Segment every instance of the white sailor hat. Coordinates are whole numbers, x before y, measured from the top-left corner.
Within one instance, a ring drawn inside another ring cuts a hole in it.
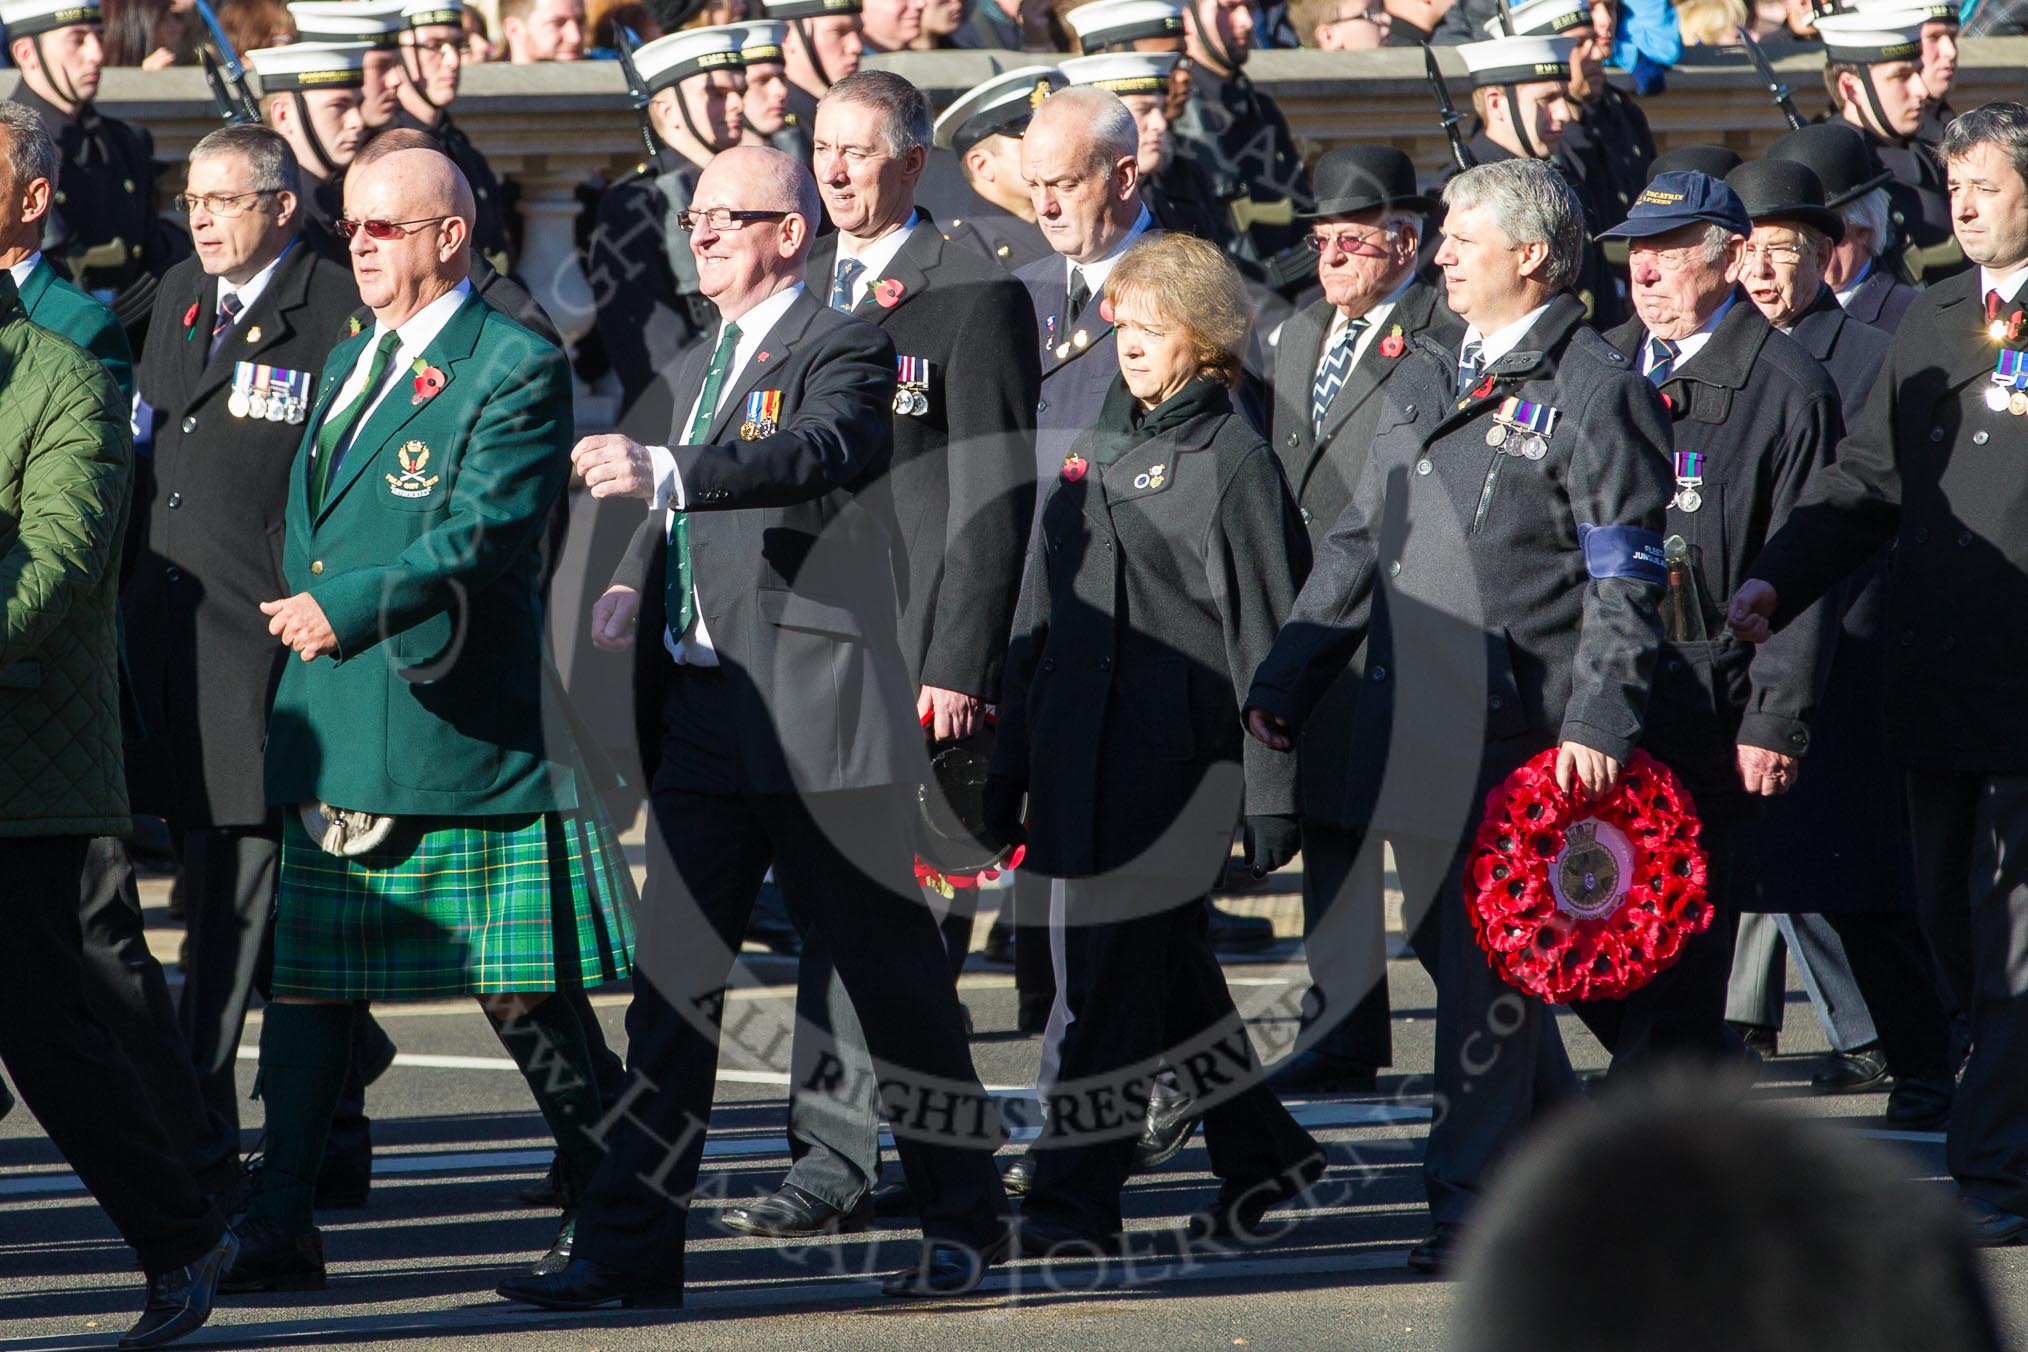
[[[935,146],[962,155],[980,141],[997,134],[1020,136],[1036,108],[1050,95],[1067,84],[1063,71],[1053,66],[1037,64],[1007,71],[971,88],[954,101],[936,121],[933,138]]]
[[[743,35],[737,26],[722,25],[678,31],[644,44],[634,52],[634,62],[649,93],[671,88],[692,76],[720,69],[739,70],[745,65],[741,43]]]
[[[463,0],[405,0],[400,11],[400,19],[403,25],[411,29],[442,25],[461,26],[464,7]]]
[[[1071,86],[1095,86],[1119,96],[1139,94],[1166,94],[1170,87],[1171,73],[1182,58],[1180,53],[1111,52],[1102,54],[1065,58],[1058,67]]]
[[[8,39],[33,36],[78,24],[97,24],[101,22],[100,0],[0,0],[0,22]]]
[[[1849,13],[1857,15],[1895,15],[1898,21],[1902,15],[1919,16],[1923,23],[1944,22],[1955,28],[1961,24],[1960,7],[1956,0],[1852,0],[1846,7]]]
[[[1482,26],[1490,38],[1511,36],[1560,35],[1581,27],[1592,26],[1593,20],[1587,0],[1526,0],[1512,8],[1506,16],[1496,14]],[[1511,30],[1504,25],[1511,20]]]
[[[1570,57],[1576,41],[1568,37],[1529,35],[1494,39],[1461,45],[1457,49],[1466,65],[1473,88],[1568,79]]]
[[[1828,15],[1817,20],[1817,31],[1823,42],[1827,62],[1864,66],[1903,61],[1919,61],[1921,57],[1921,30],[1928,17],[1920,11],[1905,8],[1893,11],[1883,10]]]
[[[334,43],[310,41],[259,50],[247,53],[247,60],[258,77],[264,95],[292,91],[363,87],[365,55],[372,49],[372,44],[361,42]]]
[[[402,14],[408,0],[296,0],[287,6],[300,40],[330,44],[364,42],[377,47],[396,46],[396,34],[408,25]]]
[[[724,26],[739,33],[739,48],[744,65],[779,63],[783,61],[783,47],[787,30],[787,22],[776,20],[754,20]]]
[[[790,20],[861,13],[861,0],[760,0],[759,11],[763,19]]]
[[[1135,41],[1156,38],[1181,38],[1184,33],[1183,6],[1175,0],[1092,0],[1063,15],[1063,20],[1077,37],[1082,51],[1087,55],[1116,50],[1131,50]]]

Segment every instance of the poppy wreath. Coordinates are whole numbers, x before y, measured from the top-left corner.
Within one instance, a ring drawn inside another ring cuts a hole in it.
[[[1707,895],[1707,855],[1698,841],[1701,828],[1692,799],[1671,770],[1638,749],[1611,794],[1593,803],[1558,788],[1555,778],[1555,749],[1532,758],[1490,793],[1465,869],[1465,901],[1475,936],[1505,981],[1550,1003],[1626,997],[1677,961],[1687,940],[1710,927],[1715,913]]]
[[[943,873],[917,855],[914,860],[914,873],[918,883],[931,889],[947,900],[954,900],[958,888],[978,888],[982,883],[996,880],[1005,872],[1011,872],[1019,866],[1025,854],[1025,845],[1017,845],[1007,860],[998,866],[986,868],[976,873]]]

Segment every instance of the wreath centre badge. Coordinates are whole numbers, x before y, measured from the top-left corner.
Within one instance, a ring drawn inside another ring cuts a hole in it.
[[[1594,919],[1611,914],[1619,906],[1634,876],[1634,848],[1624,833],[1612,823],[1593,817],[1572,824],[1565,832],[1563,846],[1550,872],[1550,882],[1560,910],[1579,918]]]
[[[397,451],[397,459],[402,472],[399,476],[391,473],[384,476],[393,495],[407,499],[417,499],[429,496],[439,481],[439,475],[425,475],[430,455],[429,448],[419,440],[412,440],[403,444]]]

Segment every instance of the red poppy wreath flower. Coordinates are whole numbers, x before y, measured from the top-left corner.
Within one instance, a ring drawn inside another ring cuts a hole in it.
[[[1381,355],[1389,359],[1397,359],[1404,354],[1406,347],[1404,332],[1401,325],[1395,323],[1389,333],[1380,340],[1379,349]]]
[[[446,380],[444,373],[436,367],[427,365],[418,359],[415,365],[414,393],[413,402],[419,404],[435,396],[444,387]]]
[[[1492,392],[1496,379],[1493,375],[1488,374],[1470,392],[1473,398],[1484,398]]]
[[[903,284],[899,279],[890,278],[879,281],[874,287],[874,296],[877,303],[883,308],[892,308],[899,303],[905,289]]]
[[[1083,478],[1088,468],[1088,461],[1073,452],[1066,457],[1062,469],[1062,476],[1066,482],[1075,482]]]
[[[1625,997],[1677,961],[1687,940],[1709,928],[1714,919],[1694,803],[1670,770],[1639,750],[1611,795],[1592,802],[1556,788],[1554,748],[1529,761],[1489,794],[1465,872],[1463,892],[1475,936],[1504,980],[1551,1003]]]
[[[183,323],[187,329],[194,331],[200,312],[200,306],[198,302],[193,301],[183,316]]]

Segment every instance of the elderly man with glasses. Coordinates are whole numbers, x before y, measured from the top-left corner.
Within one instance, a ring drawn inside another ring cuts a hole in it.
[[[1307,218],[1324,296],[1286,321],[1275,344],[1272,445],[1280,458],[1313,544],[1320,543],[1351,499],[1381,417],[1385,389],[1419,334],[1455,347],[1460,327],[1434,286],[1414,277],[1416,260],[1434,204],[1418,189],[1413,162],[1393,147],[1371,145],[1336,148],[1318,162],[1315,175],[1319,200]],[[1378,1068],[1391,1062],[1379,839],[1366,839],[1367,805],[1360,803],[1349,757],[1355,713],[1369,660],[1385,672],[1386,658],[1362,652],[1353,657],[1307,726],[1298,757],[1303,821],[1305,953],[1312,979],[1303,1042],[1274,1071],[1271,1083],[1283,1093],[1370,1092]]]

